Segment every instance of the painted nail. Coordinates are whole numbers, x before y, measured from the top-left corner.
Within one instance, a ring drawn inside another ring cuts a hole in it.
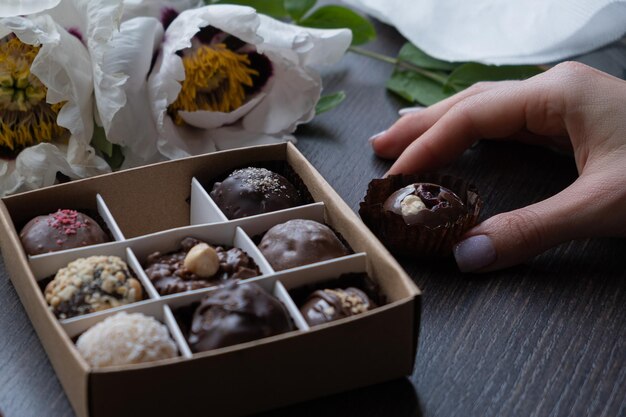
[[[471,272],[479,270],[488,266],[496,260],[496,251],[492,241],[487,235],[477,235],[466,239],[458,243],[453,250],[457,264],[461,272]]]
[[[425,107],[421,106],[416,106],[414,107],[409,107],[400,109],[398,112],[399,115],[402,116],[413,113],[421,111],[425,109]]]
[[[371,145],[376,139],[386,133],[386,130],[383,131],[378,133],[374,135],[368,139],[368,143]]]

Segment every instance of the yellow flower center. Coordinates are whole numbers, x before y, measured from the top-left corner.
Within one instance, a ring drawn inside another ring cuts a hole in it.
[[[23,43],[16,37],[10,36],[0,40],[0,150],[16,153],[26,147],[67,136],[67,130],[56,124],[57,115],[64,103],[52,105],[45,102],[47,89],[39,79],[30,72],[30,68],[40,48]]]
[[[236,53],[230,50],[223,44],[208,45],[201,45],[194,51],[183,56],[183,63],[185,70],[185,79],[182,84],[182,88],[175,102],[170,105],[168,109],[176,124],[180,125],[185,124],[177,111],[196,111],[203,110],[207,111],[230,112],[242,106],[246,99],[245,87],[253,87],[253,76],[259,73],[250,67],[250,61],[246,54]]]

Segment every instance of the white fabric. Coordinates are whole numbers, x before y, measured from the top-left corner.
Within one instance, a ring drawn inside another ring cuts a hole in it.
[[[475,61],[493,64],[536,64],[553,62],[590,51],[618,39],[626,34],[626,0],[475,0],[471,1],[449,0],[344,0],[348,3],[396,27],[406,38],[432,56],[449,61]]]

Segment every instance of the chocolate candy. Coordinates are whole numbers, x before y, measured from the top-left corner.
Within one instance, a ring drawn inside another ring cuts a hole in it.
[[[246,342],[287,332],[294,329],[293,325],[287,310],[280,301],[269,294],[258,285],[254,283],[242,283],[230,282],[224,286],[210,293],[203,299],[193,315],[192,322],[188,338],[189,346],[194,352],[205,351]]]
[[[228,249],[221,246],[212,247],[219,262],[216,272],[213,276],[207,276],[203,273],[205,268],[193,267],[191,265],[205,264],[204,260],[198,259],[191,259],[186,256],[197,245],[207,245],[195,238],[187,237],[181,243],[181,250],[165,254],[156,252],[148,256],[145,272],[159,293],[165,295],[214,286],[228,279],[246,279],[260,275],[260,271],[255,261],[239,248]],[[206,249],[198,252],[207,253]]]
[[[459,197],[448,189],[438,185],[429,183],[415,183],[402,188],[390,195],[384,203],[382,208],[401,216],[407,225],[423,225],[430,228],[435,228],[455,221],[467,213],[467,209]]]
[[[320,223],[310,220],[296,219],[272,227],[263,237],[259,245],[260,250],[274,269],[278,271],[348,255],[349,251],[329,227]]]
[[[100,368],[109,366],[133,364],[171,358],[177,356],[178,351],[176,345],[170,336],[168,328],[157,320],[139,313],[128,314],[124,312],[120,312],[103,320],[90,328],[77,339],[76,347],[86,361],[95,368]]]
[[[301,313],[309,325],[313,326],[326,323],[343,318],[366,312],[375,307],[375,303],[362,291],[354,287],[350,287],[345,289],[328,289],[318,290],[312,293],[300,308]]]
[[[44,291],[45,298],[54,313],[58,318],[63,319],[116,307],[137,301],[142,300],[142,288],[138,280],[132,277],[125,262],[117,256],[93,256],[86,258],[79,258],[58,271],[53,280],[49,282]]]
[[[102,229],[95,220],[84,214],[70,209],[61,209],[56,212],[42,216],[38,216],[28,222],[21,230],[20,237],[23,247],[28,255],[35,255],[108,242],[110,238]]]
[[[263,168],[250,167],[233,171],[224,181],[215,183],[210,194],[216,203],[229,219],[235,219],[294,207],[301,204],[301,199],[299,193],[289,181],[280,175]]]

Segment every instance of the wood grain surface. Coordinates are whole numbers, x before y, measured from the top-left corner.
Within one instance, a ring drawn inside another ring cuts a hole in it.
[[[420,342],[412,377],[301,404],[264,415],[269,416],[482,416],[626,416],[626,239],[596,239],[566,243],[522,266],[478,277],[460,274],[452,263],[433,265],[403,261],[403,265],[424,292]],[[323,73],[327,92],[345,90],[349,98],[339,107],[298,130],[298,147],[355,211],[371,178],[381,176],[390,164],[374,157],[366,141],[369,136],[388,127],[397,117],[397,110],[406,104],[385,91],[384,84],[392,69],[386,64],[349,54],[340,64]],[[577,177],[573,159],[543,149],[509,143],[480,143],[444,171],[464,177],[476,184],[485,202],[483,218],[546,198],[562,189]],[[61,417],[74,415],[3,267],[0,263],[0,408],[6,417],[37,416]],[[623,78],[626,71],[626,44],[617,43],[579,59]],[[393,29],[378,24],[379,39],[368,48],[393,55],[404,41]],[[324,384],[324,370],[316,377]]]

